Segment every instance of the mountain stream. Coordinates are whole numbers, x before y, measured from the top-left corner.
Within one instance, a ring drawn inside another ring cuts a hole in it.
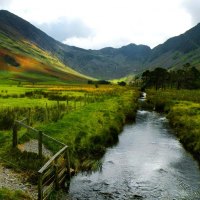
[[[100,170],[96,172],[84,173],[80,173],[72,178],[69,190],[70,199],[77,200],[109,200],[113,199],[126,200],[142,199],[147,200],[200,200],[200,172],[198,164],[193,158],[182,146],[179,141],[175,136],[169,126],[167,119],[163,116],[155,112],[151,112],[143,110],[137,111],[136,123],[125,126],[123,131],[120,135],[118,145],[108,149],[105,155],[102,159],[102,166]]]

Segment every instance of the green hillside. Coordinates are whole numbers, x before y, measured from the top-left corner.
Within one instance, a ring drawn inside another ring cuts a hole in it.
[[[126,76],[131,73],[136,73],[140,72],[149,56],[151,51],[150,47],[143,45],[138,45],[132,44],[122,47],[118,49],[112,48],[106,48],[99,50],[87,50],[63,44],[50,37],[46,34],[28,22],[21,18],[5,10],[0,10],[0,31],[5,34],[17,41],[25,40],[51,54],[58,58],[61,62],[77,71],[82,74],[83,74],[100,79],[109,79],[118,78]]]
[[[79,73],[65,65],[56,57],[49,53],[39,48],[35,45],[25,40],[16,40],[9,37],[4,33],[0,32],[0,71],[1,83],[20,82],[38,83],[66,83],[85,82],[89,78]]]
[[[46,72],[50,75],[47,81],[56,80],[59,76],[62,81],[78,81],[86,79],[82,74],[99,79],[118,79],[132,75],[140,74],[147,69],[153,69],[160,67],[167,69],[179,69],[188,63],[192,66],[200,70],[200,41],[199,37],[200,33],[200,24],[180,35],[169,39],[164,43],[159,45],[152,49],[145,45],[130,44],[119,48],[114,48],[108,47],[98,50],[88,50],[63,44],[52,38],[25,20],[5,10],[0,10],[0,47],[2,56],[1,57],[1,69],[4,69],[3,73],[6,78],[11,74],[10,79],[13,75],[15,79],[17,79],[15,73],[18,72],[23,68],[21,62],[17,68],[15,60],[19,62],[18,56],[21,55],[25,58],[31,58],[38,62],[37,66],[43,65],[50,67]],[[47,77],[40,73],[35,75],[35,71],[32,69],[32,79],[40,77],[39,80],[43,80]],[[27,79],[27,71],[22,69],[20,78]],[[14,64],[15,68],[7,67],[6,69],[7,64],[11,65]],[[7,57],[7,54],[15,59]],[[63,75],[66,71],[68,75]],[[37,68],[35,65],[35,69],[37,72]]]

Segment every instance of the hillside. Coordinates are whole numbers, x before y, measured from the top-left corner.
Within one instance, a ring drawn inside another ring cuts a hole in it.
[[[131,44],[118,49],[110,48],[106,48],[99,50],[87,50],[71,46],[65,45],[55,40],[26,21],[19,17],[7,11],[1,10],[0,13],[0,32],[13,40],[18,41],[26,41],[32,44],[46,52],[52,54],[64,64],[71,67],[77,71],[83,74],[102,79],[106,79],[122,77],[128,74],[133,73],[137,73],[143,65],[144,62],[148,57],[151,50],[148,46]]]
[[[200,24],[180,35],[172,38],[152,49],[145,45],[130,44],[119,48],[114,48],[108,47],[98,50],[87,50],[67,45],[57,41],[46,34],[25,20],[7,11],[1,10],[0,13],[0,33],[1,41],[0,45],[1,49],[1,54],[15,54],[10,57],[17,57],[17,55],[22,55],[27,59],[32,58],[41,64],[49,66],[50,62],[53,69],[56,65],[61,70],[71,73],[76,76],[69,79],[72,80],[76,77],[84,77],[79,74],[85,74],[85,75],[100,79],[112,79],[124,77],[133,74],[137,74],[147,69],[152,69],[157,67],[161,67],[169,69],[176,69],[181,67],[185,64],[188,63],[200,69],[200,47],[199,49],[200,41],[199,37],[200,29]],[[57,73],[48,69],[48,73],[53,76]],[[20,67],[15,67],[13,71],[19,71]],[[3,59],[5,67],[5,59]]]
[[[200,36],[199,38],[200,32],[200,24],[197,24],[196,26],[191,29],[180,35],[169,39],[164,43],[159,45],[153,49],[152,50],[151,55],[147,61],[146,60],[146,65],[149,67],[155,66],[154,67],[174,68],[179,68],[183,66],[184,64],[189,63],[194,66],[200,69]]]
[[[15,16],[11,14],[6,11],[0,11],[0,72],[1,82],[23,82],[23,81],[31,83],[41,82],[50,83],[63,83],[86,82],[89,77],[83,75],[70,68],[61,62],[57,57],[52,54],[53,50],[52,51],[48,51],[41,47],[37,45],[36,40],[38,34],[30,33],[32,32],[27,33],[27,37],[24,36],[17,31],[17,29],[25,33],[24,29],[30,30],[28,26],[33,26],[27,22],[22,23],[20,29],[20,23],[16,20]],[[39,40],[43,41],[42,36]],[[43,36],[47,34],[42,33]],[[53,48],[56,47],[52,44]],[[40,32],[39,29],[35,29]],[[34,38],[35,36],[35,40],[30,38]],[[6,16],[9,15],[9,17]],[[48,41],[45,42],[48,43]]]

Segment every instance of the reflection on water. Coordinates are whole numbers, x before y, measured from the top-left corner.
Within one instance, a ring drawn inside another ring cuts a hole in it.
[[[154,112],[138,111],[137,116],[136,123],[132,125],[126,125],[123,131],[119,138],[119,143],[114,147],[107,150],[107,152],[102,160],[102,170],[91,174],[79,174],[72,179],[69,191],[69,193],[72,199],[94,200],[117,199],[143,199],[154,200],[158,199],[167,200],[181,200],[185,199],[198,200],[200,199],[200,172],[197,164],[193,159],[190,154],[185,151],[179,142],[171,132],[166,118]]]

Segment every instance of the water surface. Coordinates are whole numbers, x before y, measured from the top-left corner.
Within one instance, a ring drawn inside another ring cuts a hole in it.
[[[166,200],[200,200],[200,171],[197,163],[188,152],[187,153],[169,128],[166,118],[155,112],[142,111],[138,111],[135,124],[125,126],[123,131],[119,137],[119,142],[115,147],[108,149],[102,161],[102,166],[101,170],[93,173],[89,173],[79,174],[72,179],[70,185],[69,194],[72,199],[87,200],[107,200],[111,199],[130,200],[138,199],[153,200],[159,199]]]

